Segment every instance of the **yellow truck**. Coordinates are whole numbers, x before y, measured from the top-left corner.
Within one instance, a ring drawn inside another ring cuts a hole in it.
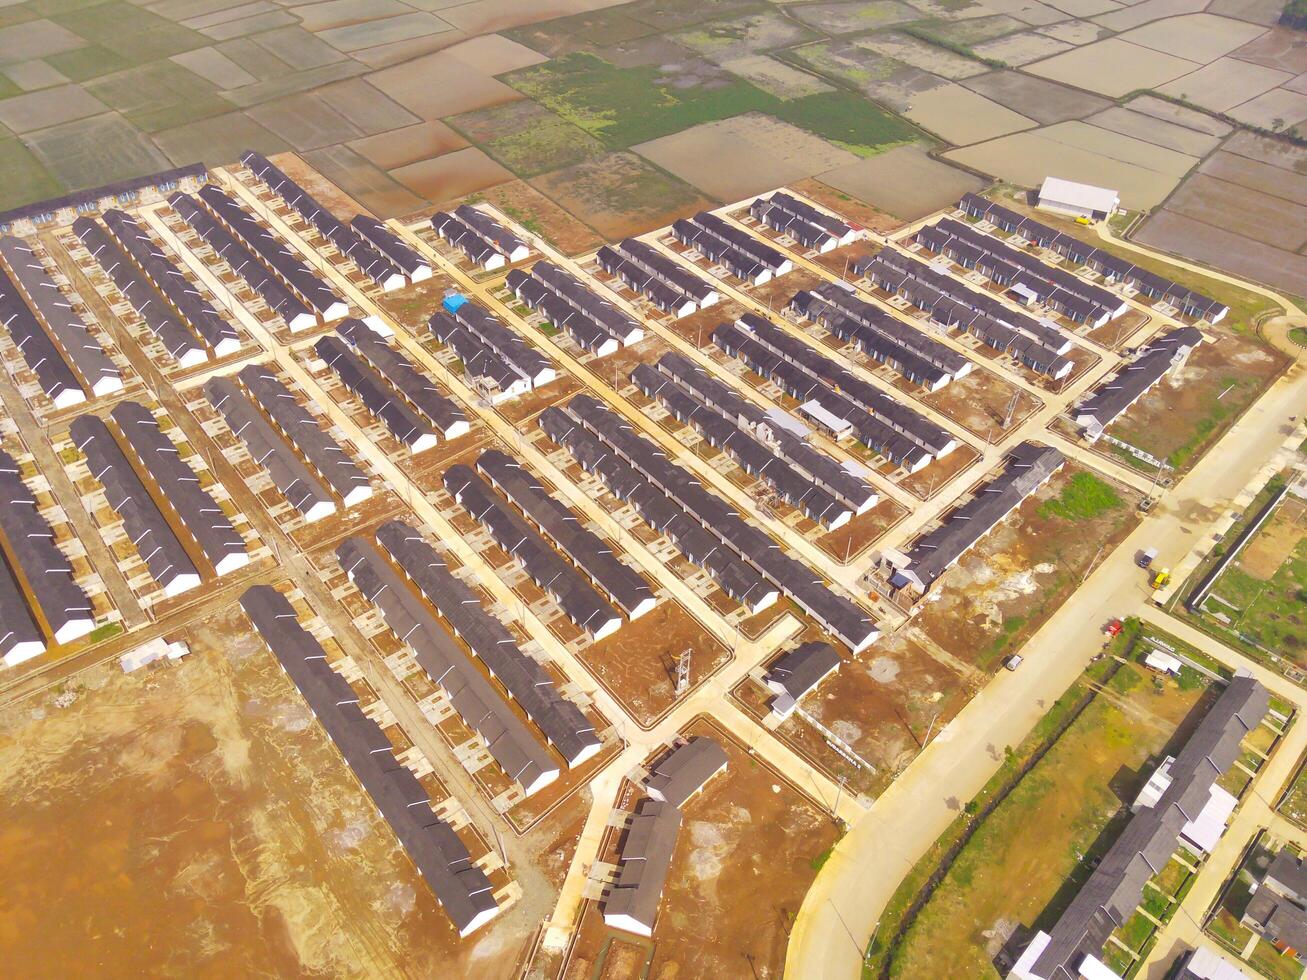
[[[1169,568],[1163,568],[1157,572],[1153,578],[1152,585],[1153,589],[1158,589],[1162,588],[1169,582],[1170,576]]]

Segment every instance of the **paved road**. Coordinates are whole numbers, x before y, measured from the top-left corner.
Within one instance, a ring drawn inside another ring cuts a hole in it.
[[[785,976],[809,980],[857,977],[863,953],[887,901],[904,875],[998,768],[1005,746],[1018,744],[1102,646],[1101,628],[1108,618],[1150,610],[1148,589],[1131,561],[1137,549],[1158,547],[1160,564],[1174,567],[1201,539],[1200,528],[1221,512],[1283,443],[1291,428],[1286,421],[1307,403],[1307,374],[1300,360],[1266,393],[1087,580],[1082,588],[1032,637],[1025,650],[1026,663],[1015,673],[1002,672],[951,722],[840,843],[808,893],[791,935]]]

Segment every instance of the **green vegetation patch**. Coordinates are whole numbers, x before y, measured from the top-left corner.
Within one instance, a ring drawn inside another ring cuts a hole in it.
[[[117,53],[97,44],[93,44],[86,47],[50,55],[44,58],[47,63],[74,82],[81,82],[126,69],[132,66],[133,62]]]
[[[218,94],[215,86],[182,66],[165,59],[103,77],[87,84],[86,89],[107,104],[122,112],[129,121],[146,132],[155,132],[230,111],[234,107]]]
[[[721,73],[688,71],[676,74],[655,67],[619,68],[593,55],[581,53],[506,75],[506,82],[610,148],[623,148],[675,133],[694,126],[755,111],[774,116],[863,155],[916,138],[916,128],[849,92],[822,92],[790,100],[782,100],[747,81]]]
[[[450,117],[444,120],[518,176],[527,178],[572,166],[603,155],[607,151],[601,142],[541,105],[524,100]]]
[[[38,158],[18,139],[0,139],[0,173],[4,174],[3,188],[0,192],[0,206],[6,209],[46,199],[60,194],[65,189],[50,173]]]
[[[101,4],[77,11],[54,15],[50,19],[71,31],[135,63],[142,63],[207,45],[210,40],[199,34],[127,1]]]
[[[1041,517],[1056,517],[1071,521],[1092,520],[1123,505],[1120,497],[1110,485],[1092,473],[1082,471],[1073,475],[1057,498],[1044,502],[1040,509]]]

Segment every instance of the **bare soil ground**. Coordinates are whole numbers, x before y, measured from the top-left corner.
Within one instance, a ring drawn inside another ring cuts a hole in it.
[[[933,595],[916,619],[915,627],[928,641],[985,671],[992,670],[1023,643],[1074,590],[1092,563],[1106,553],[1138,523],[1139,516],[1126,489],[1111,485],[1118,502],[1092,516],[1079,512],[1074,518],[1062,516],[1049,504],[1057,499],[1077,475],[1088,471],[1070,462],[958,562],[937,584]]]
[[[581,652],[580,658],[604,686],[626,707],[638,724],[649,727],[676,702],[675,683],[677,658],[688,649],[692,653],[690,677],[691,690],[731,659],[733,655],[675,600],[664,597],[656,608],[600,642],[591,644]]]
[[[1300,541],[1307,536],[1307,523],[1303,520],[1307,507],[1298,498],[1286,497],[1272,517],[1252,541],[1245,548],[1237,560],[1244,571],[1253,577],[1268,582],[1296,549]]]
[[[452,287],[452,281],[441,275],[435,275],[430,279],[391,293],[384,293],[377,297],[376,302],[384,311],[407,329],[414,337],[422,337],[427,331],[426,324],[431,315],[439,306],[447,290]]]
[[[907,508],[887,497],[883,497],[876,506],[864,514],[856,516],[841,528],[824,534],[815,542],[825,552],[842,563],[847,564],[856,560],[872,546],[888,530],[900,521],[908,512]]]
[[[543,236],[566,255],[582,254],[598,246],[602,241],[591,229],[526,182],[519,180],[513,180],[487,189],[480,194],[481,198],[496,206],[503,214],[519,222],[529,232]]]
[[[729,764],[683,807],[683,820],[654,931],[653,955],[649,977],[732,977],[741,975],[779,976],[783,968],[789,931],[806,890],[816,874],[814,863],[837,839],[836,830],[827,813],[707,717],[698,718],[682,730],[686,736],[705,735],[718,741],[727,752]],[[603,925],[599,903],[588,903],[574,944],[569,979],[588,977],[599,961],[610,937],[632,944],[639,941]],[[615,861],[622,834],[612,832],[600,860]],[[628,784],[621,797],[622,808],[630,810],[642,795]],[[617,947],[617,955],[638,965],[640,958]]]
[[[1282,358],[1252,338],[1220,329],[1208,332],[1213,341],[1199,345],[1181,370],[1166,376],[1109,428],[1110,434],[1144,450],[1182,470],[1199,458],[1222,434],[1282,368]]]
[[[929,499],[937,489],[941,487],[958,474],[974,464],[980,457],[978,451],[968,445],[961,445],[942,459],[938,459],[918,472],[906,476],[898,481],[901,487],[921,499]]]
[[[509,916],[469,940],[459,940],[444,913],[276,661],[229,609],[184,633],[193,654],[176,665],[125,676],[114,663],[85,672],[63,690],[13,705],[0,713],[5,843],[0,852],[0,883],[15,900],[0,937],[4,960],[26,975],[74,975],[93,959],[104,975],[185,972],[217,976],[275,972],[284,975],[510,971],[519,953],[521,926]],[[561,846],[556,826],[540,845]]]
[[[831,746],[822,732],[797,712],[773,731],[774,735],[837,783],[845,779],[848,792],[874,798],[886,789],[898,773],[917,754],[932,728],[937,732],[973,696],[977,679],[969,677],[964,665],[951,665],[932,656],[923,646],[904,636],[891,636],[880,639],[873,649],[847,661],[802,703],[803,710],[838,737],[873,768],[856,764]],[[750,715],[762,720],[769,712],[772,692],[750,678],[733,689],[732,696]]]
[[[871,203],[860,199],[853,193],[847,193],[818,178],[805,178],[790,185],[793,190],[846,219],[879,234],[890,232],[900,226],[901,222],[895,215],[882,210]],[[901,151],[894,149],[869,159],[876,159]]]
[[[1037,398],[991,371],[980,368],[937,391],[925,393],[918,391],[915,395],[925,404],[961,425],[980,439],[996,439],[1013,426],[1018,425],[1041,406]],[[1004,423],[1011,409],[1011,421],[1005,429]],[[897,386],[906,391],[907,382]]]

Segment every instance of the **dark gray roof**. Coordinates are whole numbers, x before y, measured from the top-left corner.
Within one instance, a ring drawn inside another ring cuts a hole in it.
[[[588,311],[575,307],[544,283],[522,269],[513,269],[507,276],[506,285],[520,301],[544,317],[555,326],[566,330],[583,349],[600,356],[612,353],[621,346],[619,341],[600,323],[593,318]]]
[[[562,696],[550,676],[537,661],[524,654],[504,624],[485,610],[475,592],[449,570],[437,553],[416,530],[399,521],[389,521],[377,530],[378,542],[500,683],[571,767],[580,764],[600,750],[600,743],[592,723],[576,705]]]
[[[191,332],[173,317],[171,310],[115,241],[92,219],[83,216],[74,222],[73,230],[95,260],[108,275],[121,293],[172,357],[180,363],[186,365],[202,362],[208,358],[208,352]]]
[[[797,702],[819,685],[824,678],[840,667],[842,659],[834,648],[825,643],[812,641],[803,644],[783,654],[772,663],[764,678],[766,684],[780,688],[793,700]]]
[[[355,232],[370,243],[412,281],[429,277],[432,271],[430,263],[415,250],[393,233],[381,222],[371,216],[360,214],[354,217],[351,223]]]
[[[1075,966],[1083,954],[1099,955],[1108,935],[1131,916],[1141,899],[1145,882],[1162,870],[1177,845],[1182,827],[1197,817],[1209,798],[1214,782],[1239,756],[1240,743],[1247,732],[1260,723],[1269,705],[1268,691],[1251,675],[1236,674],[1201,720],[1170,766],[1171,782],[1156,804],[1134,815],[1049,932],[1049,942],[1032,967],[1032,973],[1048,980],[1073,980],[1078,976]]]
[[[757,284],[768,281],[773,277],[771,269],[727,240],[720,237],[690,219],[679,219],[672,224],[672,236],[684,244],[693,248],[711,260],[723,264],[731,274],[744,281]]]
[[[318,423],[279,379],[264,366],[251,364],[241,369],[237,378],[263,410],[276,428],[296,447],[314,470],[348,506],[371,495],[369,479],[343,449]]]
[[[829,528],[841,526],[852,516],[852,510],[791,465],[786,459],[733,422],[693,397],[654,367],[642,363],[631,372],[631,381],[643,392],[663,405],[675,418],[694,427],[710,445],[725,450],[746,473],[759,477],[773,487],[779,497],[813,520]]]
[[[835,237],[842,240],[855,231],[854,226],[839,218],[819,210],[783,191],[777,191],[764,200],[773,208],[779,208],[786,212],[813,224]]]
[[[728,354],[741,358],[753,371],[773,381],[799,402],[816,401],[829,412],[851,423],[860,440],[895,463],[915,470],[930,462],[937,455],[945,455],[957,445],[952,434],[887,393],[863,381],[834,361],[802,342],[792,339],[763,319],[746,315],[734,324],[722,324],[712,334],[713,342]]]
[[[624,260],[652,275],[669,287],[683,294],[696,303],[702,304],[717,297],[717,290],[702,277],[669,257],[653,246],[636,238],[626,238],[613,247]]]
[[[694,736],[676,747],[655,766],[645,785],[647,793],[654,799],[680,808],[705,785],[710,778],[728,765],[728,755],[718,742],[706,736]]]
[[[465,725],[483,739],[489,752],[501,769],[529,795],[557,779],[559,767],[456,641],[444,629],[371,543],[361,538],[349,538],[335,550],[342,567],[365,598],[377,607],[390,630],[413,650],[414,657],[432,682],[443,690]]]
[[[0,240],[0,252],[14,277],[20,291],[46,328],[66,359],[83,380],[90,391],[98,395],[121,390],[122,384],[119,370],[88,330],[87,325],[51,277],[44,263],[22,239],[4,235]]]
[[[631,504],[644,521],[656,531],[668,535],[689,561],[707,571],[727,595],[753,612],[760,611],[775,602],[778,594],[775,588],[765,583],[757,571],[738,560],[734,553],[707,531],[678,504],[610,450],[562,410],[551,406],[540,415],[540,427],[551,439],[567,449],[585,471],[599,475],[613,495]]]
[[[473,469],[464,464],[458,464],[445,471],[443,484],[457,502],[488,531],[491,537],[502,549],[519,562],[526,574],[545,592],[552,597],[569,619],[594,639],[599,639],[617,630],[622,624],[621,616],[577,570],[558,556],[539,533],[498,497]]]
[[[266,268],[253,252],[238,240],[192,197],[180,192],[169,198],[169,204],[205,242],[263,299],[274,312],[283,318],[291,329],[305,329],[317,321],[307,305]]]
[[[1065,464],[1065,457],[1057,450],[1024,441],[1012,449],[1005,461],[1003,472],[978,489],[972,499],[951,512],[939,527],[919,537],[907,554],[909,565],[901,571],[923,592],[929,589],[937,579],[969,549]]]
[[[42,390],[59,408],[86,401],[86,391],[81,380],[74,372],[20,294],[16,285],[6,272],[0,268],[0,318],[27,365],[33,372]]]
[[[84,414],[75,419],[69,429],[70,438],[85,457],[90,474],[104,489],[107,503],[122,519],[126,533],[152,576],[169,596],[199,584],[199,573],[172,527],[142,482],[104,422],[94,415]]]
[[[515,505],[566,555],[629,616],[635,618],[652,608],[657,602],[652,590],[641,575],[618,559],[606,542],[582,525],[580,518],[569,508],[546,492],[543,487],[525,467],[502,452],[493,449],[483,452],[477,461],[477,469]]]
[[[190,534],[219,574],[247,563],[248,558],[243,540],[209,492],[201,487],[195,473],[182,459],[172,440],[162,431],[156,418],[147,408],[133,401],[124,401],[115,406],[110,416],[141,470],[149,475],[159,490],[158,499],[168,506]]]
[[[431,217],[431,225],[438,235],[462,251],[476,264],[486,267],[497,261],[501,265],[507,260],[499,248],[460,218],[440,210]]]
[[[599,249],[595,260],[605,272],[617,277],[632,290],[643,295],[659,309],[679,317],[694,311],[697,307],[696,301],[678,288],[663,281],[654,273],[632,262],[614,247],[605,245]]]
[[[24,483],[16,459],[0,449],[0,528],[10,556],[16,563],[15,571],[25,579],[57,642],[66,643],[90,632],[94,625],[91,603],[73,578],[70,561],[56,545],[53,530],[38,511],[35,496]]]
[[[779,251],[755,236],[733,225],[719,216],[709,211],[701,211],[691,219],[692,223],[772,271],[773,275],[779,275],[792,266],[792,262]]]
[[[971,288],[952,276],[938,271],[918,259],[887,247],[875,256],[855,263],[854,269],[888,291],[898,293],[945,327],[955,327],[971,334],[996,351],[1010,355],[1037,372],[1056,378],[1065,377],[1074,366],[1063,354],[1073,347],[1070,338],[1056,327],[1007,306],[989,294]]]
[[[450,825],[433,813],[428,796],[410,770],[400,765],[380,728],[357,708],[358,699],[348,684],[328,666],[324,649],[299,623],[288,600],[270,586],[255,586],[242,595],[241,606],[300,692],[419,870],[461,935],[469,934],[499,911],[488,877],[470,861],[470,854]]]
[[[771,199],[759,197],[750,205],[750,213],[756,219],[807,247],[828,250],[838,244],[840,237],[787,207],[785,196],[776,193]]]
[[[747,522],[723,500],[706,490],[694,477],[668,459],[656,445],[636,433],[625,420],[588,395],[576,395],[568,405],[566,412],[699,522],[710,533],[747,562],[825,628],[856,651],[871,643],[880,634],[873,620],[854,601],[836,593],[809,567],[789,557],[769,535]]]
[[[604,897],[603,908],[606,921],[619,928],[634,928],[648,935],[652,931],[669,870],[682,820],[678,807],[646,798],[638,804],[621,846],[617,879]]]
[[[15,579],[2,551],[0,549],[0,656],[6,664],[11,665],[44,652],[46,645],[30,613],[20,585]]]
[[[501,354],[494,350],[479,337],[445,310],[437,309],[428,320],[428,329],[435,338],[449,347],[462,364],[466,375],[479,379],[503,393],[510,394],[520,390],[529,390],[530,382]]]
[[[351,318],[343,321],[337,331],[390,385],[408,405],[429,421],[444,438],[451,439],[468,432],[469,427],[467,417],[450,396],[445,394],[430,380],[416,369],[406,357],[397,351],[360,320]]]
[[[1207,318],[1216,323],[1229,311],[1227,306],[1103,249],[1088,244],[975,194],[969,193],[959,202],[959,208],[972,217],[983,218],[1005,231],[1014,232],[1042,247],[1050,249],[1081,265],[1086,265],[1104,274],[1108,279],[1134,285],[1149,298],[1161,299],[1179,308],[1187,315]]]
[[[520,275],[521,270],[514,270],[507,279],[507,285],[526,303],[534,308],[542,306],[541,298],[551,294],[621,346],[638,342],[643,336],[643,329],[638,322],[583,284],[574,276],[550,262],[541,259],[533,265],[528,273]],[[525,279],[530,279],[543,288],[543,292],[538,294],[521,288]],[[573,327],[570,321],[556,324],[572,331]],[[588,349],[593,349],[579,337],[578,341]]]
[[[427,423],[418,417],[384,381],[376,371],[363,362],[361,358],[338,337],[329,336],[319,339],[314,348],[316,352],[338,376],[343,385],[357,397],[368,411],[386,425],[397,440],[415,453],[436,444],[436,434]]]
[[[746,401],[725,384],[679,353],[673,351],[662,356],[656,364],[657,370],[698,401],[749,432],[766,433],[764,441],[780,456],[796,467],[798,471],[858,513],[862,513],[877,503],[878,495],[873,488],[838,462],[773,421],[763,410]]]
[[[1307,952],[1307,911],[1288,899],[1262,886],[1253,895],[1244,912],[1243,921],[1256,923],[1258,931],[1268,940],[1298,952]]]
[[[234,434],[244,442],[253,460],[265,469],[284,498],[310,521],[335,512],[335,503],[326,488],[295,454],[238,386],[226,377],[212,377],[203,386],[205,395],[224,417]]]
[[[497,318],[475,303],[469,301],[461,304],[452,314],[453,319],[468,329],[472,334],[534,386],[546,383],[556,377],[556,371],[550,359],[539,350],[529,344],[517,333],[505,327]]]
[[[455,209],[455,215],[505,255],[511,257],[514,252],[527,247],[524,242],[491,216],[469,204],[464,204]]]
[[[1299,856],[1286,849],[1280,851],[1272,862],[1265,876],[1265,880],[1274,882],[1279,889],[1289,894],[1298,896],[1307,903],[1307,863]],[[1307,952],[1307,947],[1302,948]]]
[[[320,317],[330,319],[345,313],[343,300],[297,256],[291,247],[275,235],[234,199],[214,185],[207,185],[198,192],[199,199],[222,225],[250,248],[273,274]]]
[[[267,187],[279,195],[298,213],[371,279],[384,287],[398,285],[404,274],[368,241],[362,239],[354,229],[342,222],[294,180],[256,151],[246,151],[240,159]]]
[[[1073,412],[1078,424],[1093,423],[1105,429],[1148,391],[1194,348],[1203,342],[1203,336],[1197,328],[1185,326],[1173,329],[1151,340],[1134,360],[1127,362],[1112,376],[1099,383]]]
[[[119,246],[125,251],[150,283],[166,298],[173,308],[219,358],[239,348],[239,336],[234,326],[217,313],[203,295],[152,240],[134,219],[122,211],[109,210],[101,218]]]

